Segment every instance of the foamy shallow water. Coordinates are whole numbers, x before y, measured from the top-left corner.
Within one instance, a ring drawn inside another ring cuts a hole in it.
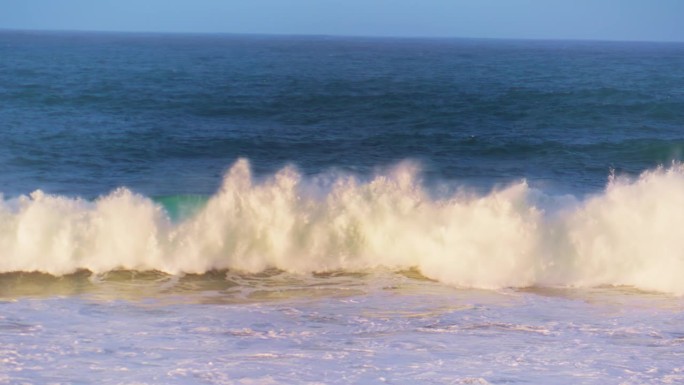
[[[275,272],[253,276],[222,273],[178,279],[161,275],[139,276],[128,271],[94,279],[85,277],[3,276],[0,314],[0,383],[121,384],[166,384],[383,383],[406,384],[424,383],[479,384],[523,383],[546,384],[675,384],[684,381],[684,304],[682,298],[624,288],[574,289],[539,288],[495,291],[457,289],[407,273],[378,272],[366,275],[341,274],[301,276]]]

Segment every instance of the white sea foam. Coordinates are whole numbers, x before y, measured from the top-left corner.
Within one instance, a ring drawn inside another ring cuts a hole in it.
[[[214,269],[232,269],[255,273],[271,267],[297,273],[343,270],[360,271],[376,268],[403,269],[415,268],[428,277],[457,286],[489,288],[553,285],[573,286],[628,285],[644,289],[684,294],[684,239],[684,166],[678,164],[645,172],[635,180],[611,178],[604,192],[583,200],[546,195],[522,182],[482,195],[457,193],[445,198],[434,198],[417,180],[417,168],[405,163],[365,183],[350,176],[336,178],[325,187],[300,175],[293,168],[285,168],[267,180],[258,183],[253,180],[247,160],[240,160],[229,170],[220,189],[198,213],[178,223],[170,220],[164,208],[150,199],[122,188],[93,202],[35,192],[30,195],[0,201],[0,272],[39,271],[61,276],[83,268],[98,273],[115,269],[158,270],[173,274],[201,273]]]

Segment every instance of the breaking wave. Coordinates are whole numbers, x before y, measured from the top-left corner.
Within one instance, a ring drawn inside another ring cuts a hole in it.
[[[521,182],[484,194],[455,192],[445,197],[436,197],[420,182],[418,169],[409,163],[401,163],[392,170],[364,182],[352,176],[305,178],[290,167],[260,182],[253,180],[247,160],[238,160],[227,173],[218,192],[205,200],[192,198],[186,208],[181,197],[165,204],[121,188],[94,201],[51,195],[36,191],[28,196],[0,200],[0,272],[37,271],[59,276],[84,269],[98,274],[117,269],[162,271],[171,274],[198,273],[226,269],[255,273],[273,268],[295,273],[334,271],[364,271],[375,268],[416,269],[427,277],[455,286],[485,288],[541,286],[579,286],[622,285],[684,295],[684,165],[676,164],[647,171],[635,179],[611,177],[604,192],[584,198],[548,195]]]

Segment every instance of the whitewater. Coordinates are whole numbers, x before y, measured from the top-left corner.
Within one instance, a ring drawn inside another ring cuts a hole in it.
[[[359,272],[382,268],[397,271],[414,269],[424,276],[456,287],[491,289],[514,287],[578,287],[625,286],[680,295],[684,293],[684,239],[680,234],[684,219],[684,166],[677,164],[648,171],[634,179],[611,176],[604,192],[580,198],[569,195],[553,196],[528,186],[524,181],[481,194],[460,190],[437,195],[421,184],[418,167],[408,161],[365,181],[352,176],[323,175],[306,179],[290,166],[263,180],[253,180],[247,159],[238,160],[226,173],[219,191],[174,221],[162,204],[122,187],[93,201],[46,194],[40,191],[1,202],[0,211],[0,272],[41,272],[59,276],[85,269],[97,275],[115,270],[157,271],[169,274],[201,274],[216,270],[232,270],[255,274],[271,269],[300,274],[344,271]]]
[[[684,147],[684,45],[679,43],[370,38],[5,31],[0,33],[0,385],[283,384],[486,384],[627,385],[684,383]]]

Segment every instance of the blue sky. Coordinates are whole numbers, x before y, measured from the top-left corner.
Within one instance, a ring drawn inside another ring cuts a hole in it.
[[[424,36],[506,38],[631,40],[684,41],[684,0],[392,0],[0,0],[0,28],[19,29],[175,32],[355,35],[370,36]]]

